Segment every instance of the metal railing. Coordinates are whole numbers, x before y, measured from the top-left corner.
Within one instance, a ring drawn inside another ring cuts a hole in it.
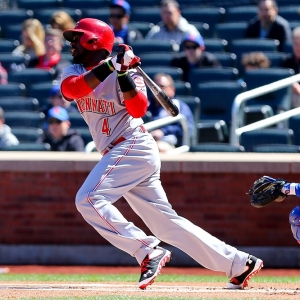
[[[168,125],[178,122],[180,122],[181,125],[183,130],[183,139],[182,143],[183,145],[176,148],[168,151],[166,154],[175,155],[173,154],[178,154],[186,152],[188,152],[190,148],[190,139],[187,120],[185,116],[181,114],[180,114],[175,117],[173,117],[169,116],[161,119],[149,122],[144,124],[144,127],[150,132],[154,130],[162,127]],[[95,147],[95,145],[93,141],[86,145],[85,150],[88,153],[93,151]]]
[[[230,135],[230,143],[233,145],[239,145],[239,138],[242,133],[247,131],[264,128],[278,123],[300,113],[300,108],[296,108],[291,110],[268,118],[242,127],[240,127],[239,120],[239,116],[242,105],[244,102],[252,98],[290,86],[295,82],[300,82],[300,73],[281,80],[244,92],[236,96],[233,103],[231,116],[232,115]]]

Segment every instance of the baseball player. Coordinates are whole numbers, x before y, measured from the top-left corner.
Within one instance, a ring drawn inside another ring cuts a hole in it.
[[[115,246],[133,256],[141,266],[141,275],[138,285],[140,289],[144,289],[153,282],[163,267],[171,258],[171,252],[159,246],[161,240],[182,250],[208,269],[225,272],[230,280],[228,287],[234,289],[247,287],[250,277],[258,273],[263,265],[262,260],[239,250],[219,240],[176,213],[169,202],[160,181],[160,158],[156,142],[143,126],[142,116],[146,113],[148,104],[144,82],[138,72],[133,68],[140,59],[134,55],[133,51],[127,44],[119,44],[116,56],[110,57],[114,42],[114,33],[107,24],[97,19],[85,18],[77,22],[74,29],[64,31],[63,35],[70,43],[74,64],[66,68],[62,75],[61,91],[64,97],[70,101],[75,101],[82,116],[88,125],[97,149],[102,155],[101,159],[90,173],[76,195],[76,207],[86,221],[102,236]],[[124,217],[114,204],[122,195],[134,211],[144,222],[154,235],[147,235]]]
[[[282,202],[286,197],[290,195],[294,195],[300,197],[300,183],[290,183],[285,180],[280,178],[276,179],[269,176],[263,176],[254,182],[248,193],[251,197],[250,201],[251,205],[257,208],[263,207],[273,202]],[[291,226],[291,230],[295,239],[300,245],[300,206],[296,206],[289,214],[289,222]]]

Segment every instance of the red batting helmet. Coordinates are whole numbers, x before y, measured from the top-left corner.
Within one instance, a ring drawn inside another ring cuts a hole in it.
[[[93,51],[95,50],[104,49],[111,53],[114,43],[114,34],[112,30],[109,25],[102,21],[96,19],[90,18],[85,18],[77,22],[74,29],[69,29],[64,31],[63,34],[64,38],[72,43],[74,34],[78,33],[82,34],[80,38],[80,43],[85,49]]]

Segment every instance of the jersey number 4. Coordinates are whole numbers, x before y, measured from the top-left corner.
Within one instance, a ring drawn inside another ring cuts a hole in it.
[[[103,120],[102,127],[102,133],[105,134],[107,135],[105,136],[110,136],[111,130],[108,123],[108,118],[104,118]]]

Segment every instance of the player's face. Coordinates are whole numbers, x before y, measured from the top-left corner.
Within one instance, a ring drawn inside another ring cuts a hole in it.
[[[80,43],[80,40],[81,34],[75,34],[72,41],[70,45],[71,47],[71,55],[72,53],[74,63],[78,64],[83,63],[86,56],[86,51],[82,46]]]

